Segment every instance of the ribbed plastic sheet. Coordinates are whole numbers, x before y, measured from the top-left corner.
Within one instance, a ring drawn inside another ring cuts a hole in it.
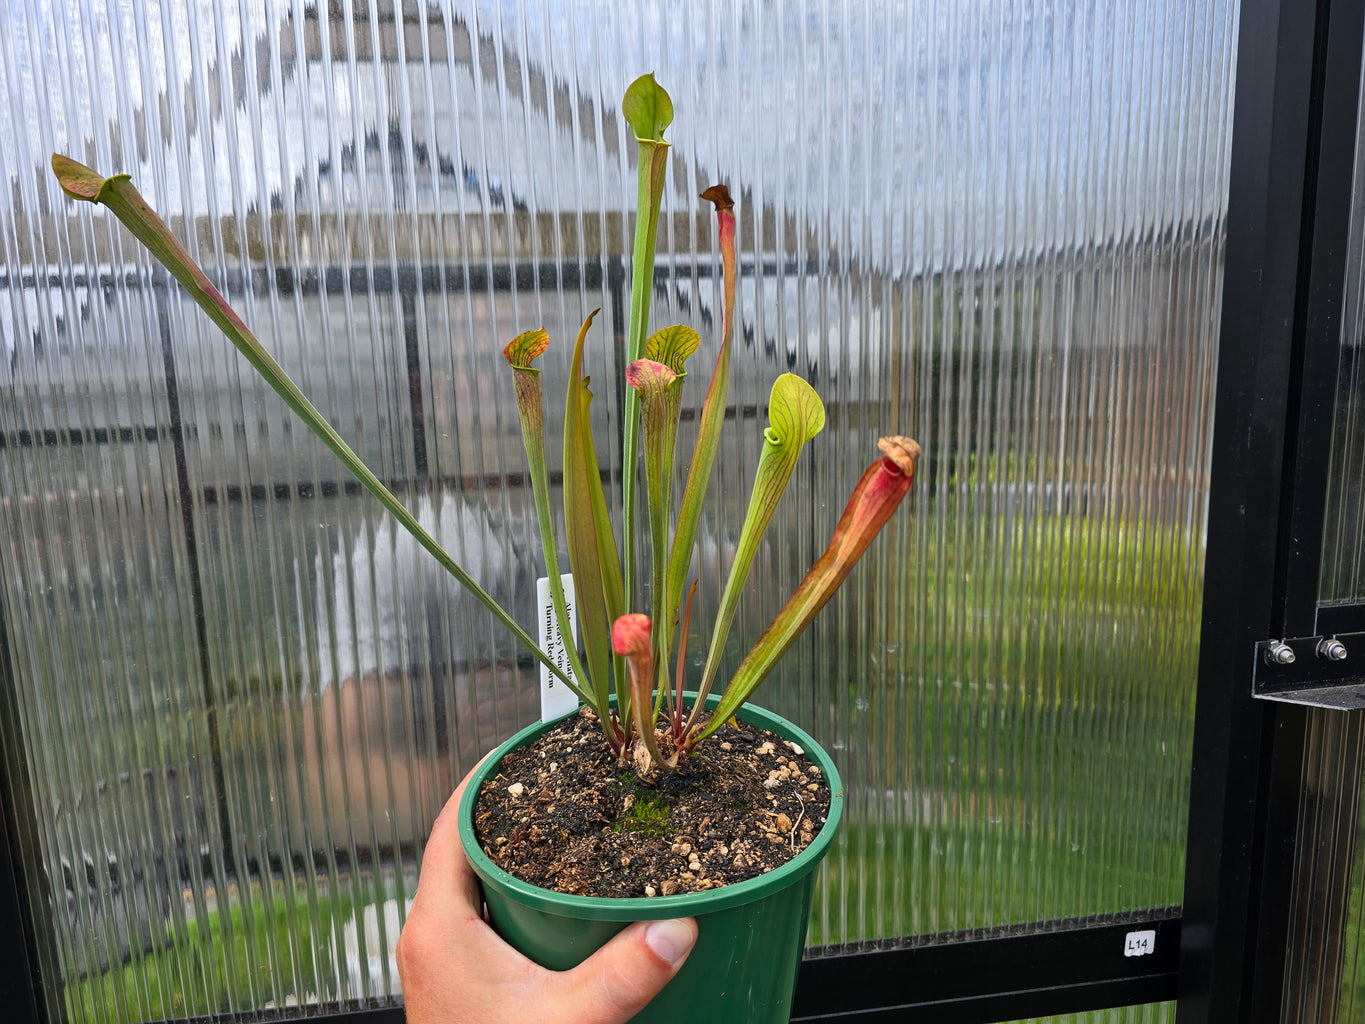
[[[703,520],[695,624],[707,624],[741,523],[773,378],[791,369],[817,386],[829,414],[779,511],[739,615],[730,666],[818,555],[880,433],[917,436],[926,454],[906,509],[757,696],[829,744],[849,784],[848,824],[823,870],[809,940],[819,947],[939,940],[1168,906],[1180,902],[1238,11],[1236,2],[563,3],[16,3],[0,7],[0,332],[0,532],[7,796],[27,815],[24,847],[47,999],[81,1024],[393,1000],[399,989],[391,955],[431,820],[475,757],[536,715],[534,666],[383,515],[109,216],[65,201],[47,169],[54,150],[133,178],[342,435],[528,626],[539,560],[503,343],[543,323],[556,341],[543,366],[555,424],[578,322],[601,306],[589,353],[603,468],[620,480],[619,422],[636,172],[619,100],[630,79],[652,69],[677,107],[654,287],[654,326],[682,320],[703,333],[697,365],[710,369],[718,341],[717,253],[703,187],[724,180],[738,199],[741,287],[727,438]]]
[[[1341,331],[1325,509],[1324,538],[1318,598],[1322,604],[1365,604],[1365,502],[1360,481],[1365,477],[1365,260],[1365,125],[1357,124],[1356,155],[1346,258]]]
[[[1342,1024],[1359,1019],[1365,1011],[1365,949],[1360,942],[1365,919],[1361,896],[1365,878],[1365,820],[1361,813],[1365,762],[1365,721],[1359,714],[1309,708],[1302,771],[1303,789],[1295,845],[1295,864],[1290,890],[1290,918],[1287,932],[1284,987],[1280,1019],[1288,1024]]]
[[[1167,1024],[1175,1019],[1175,1003],[1153,1003],[1147,1004],[1082,1012],[1016,1021],[1009,1024]]]

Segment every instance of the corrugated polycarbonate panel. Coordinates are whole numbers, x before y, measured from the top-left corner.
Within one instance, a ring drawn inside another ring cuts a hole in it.
[[[1339,1024],[1359,1020],[1365,1011],[1365,909],[1362,905],[1362,890],[1365,885],[1365,820],[1361,804],[1365,774],[1365,721],[1359,713],[1310,708],[1303,761],[1303,787],[1296,841],[1281,1020],[1288,1024]]]
[[[1302,766],[1302,790],[1296,839],[1281,1019],[1288,1024],[1334,1024],[1357,1020],[1365,1014],[1365,906],[1365,805],[1365,719],[1358,713],[1309,708]],[[1361,481],[1365,473],[1365,360],[1359,358],[1365,336],[1365,107],[1362,103],[1356,134],[1356,153],[1344,285],[1342,327],[1325,515],[1319,598],[1322,605],[1365,603],[1365,508],[1361,496]]]
[[[681,320],[702,331],[694,411],[717,346],[716,248],[704,187],[725,180],[736,197],[741,278],[730,419],[700,536],[702,575],[689,650],[699,657],[750,488],[772,379],[791,369],[817,386],[829,414],[772,526],[737,620],[729,668],[819,553],[880,433],[913,434],[926,450],[911,501],[758,696],[830,745],[848,783],[848,822],[822,872],[809,941],[819,947],[950,938],[1174,905],[1180,897],[1237,19],[1236,2],[1019,5],[969,2],[321,4],[18,2],[0,8],[0,316],[6,372],[0,374],[0,591],[13,685],[0,706],[30,783],[32,902],[50,1000],[76,1022],[135,1021],[397,997],[391,950],[415,883],[425,833],[455,781],[492,745],[537,714],[532,664],[375,506],[109,216],[65,201],[47,169],[52,151],[132,176],[321,410],[486,586],[530,625],[538,559],[513,395],[500,350],[514,334],[544,323],[556,341],[542,364],[556,424],[574,333],[587,311],[602,308],[590,345],[600,457],[615,481],[636,170],[618,102],[630,79],[652,69],[676,101],[654,289],[654,326]]]
[[[1365,260],[1365,122],[1358,122],[1343,300],[1342,322],[1324,522],[1324,539],[1318,598],[1321,604],[1365,604],[1365,503],[1360,482],[1365,478]],[[1360,108],[1365,118],[1365,103]]]
[[[1147,1004],[1014,1021],[1007,1024],[1168,1024],[1175,1019],[1175,1003],[1154,1003]]]

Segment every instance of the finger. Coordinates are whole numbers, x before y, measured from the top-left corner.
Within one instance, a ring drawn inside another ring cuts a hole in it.
[[[501,939],[483,918],[483,898],[478,879],[470,865],[459,834],[459,806],[467,785],[485,758],[457,786],[433,824],[423,855],[417,890],[398,944],[397,957],[405,994],[413,994],[408,1013],[409,1021],[448,1019],[445,1011],[415,1012],[412,1008],[436,1000],[438,1004],[452,992],[466,1001],[481,993],[502,1004],[524,1000],[526,992],[553,974],[531,962]],[[473,1016],[456,1019],[490,1019],[479,1010]]]
[[[414,899],[413,911],[429,912],[441,919],[455,913],[481,915],[482,898],[477,877],[468,862],[459,834],[459,806],[464,792],[473,774],[489,755],[485,755],[457,786],[434,822],[423,851],[418,886]]]
[[[556,976],[565,989],[558,997],[566,1010],[565,1019],[591,1021],[595,1024],[624,1024],[640,1012],[677,973],[695,944],[699,928],[693,918],[635,923],[625,929],[578,967]]]

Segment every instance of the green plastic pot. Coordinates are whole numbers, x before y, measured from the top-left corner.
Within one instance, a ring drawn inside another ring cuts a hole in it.
[[[808,734],[773,713],[747,704],[740,712],[741,719],[797,743],[822,772],[830,787],[831,802],[825,825],[812,843],[793,860],[759,877],[717,889],[668,897],[606,898],[565,895],[522,882],[493,863],[481,850],[473,832],[473,812],[479,791],[509,751],[531,742],[556,723],[537,723],[517,733],[485,760],[466,788],[459,812],[459,830],[468,859],[481,880],[490,923],[506,941],[532,960],[555,971],[575,967],[631,922],[691,916],[699,922],[699,939],[678,974],[635,1020],[675,1024],[703,1012],[709,1024],[757,1024],[787,1021],[808,925],[816,868],[827,851],[841,819],[844,800],[843,783],[831,758]],[[711,695],[707,705],[713,707],[719,695]]]

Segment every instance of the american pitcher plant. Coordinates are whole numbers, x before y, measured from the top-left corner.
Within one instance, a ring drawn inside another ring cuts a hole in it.
[[[733,672],[712,715],[701,713],[716,679],[738,602],[765,532],[806,444],[825,426],[824,406],[812,386],[792,373],[781,374],[772,385],[762,448],[734,558],[721,593],[693,705],[684,708],[685,652],[695,580],[684,599],[700,516],[725,417],[734,324],[736,280],[734,203],[723,184],[701,194],[715,206],[722,271],[722,319],[718,352],[698,421],[698,436],[674,517],[671,489],[687,362],[701,347],[698,331],[679,323],[647,335],[657,230],[669,147],[663,136],[674,116],[671,99],[649,74],[629,86],[621,107],[638,145],[638,193],[625,376],[621,539],[614,534],[590,425],[592,395],[585,369],[585,347],[597,310],[587,315],[572,350],[562,432],[563,528],[579,618],[582,651],[567,642],[568,672],[561,668],[434,538],[353,451],[273,358],[124,174],[105,177],[63,155],[52,156],[53,171],[67,196],[106,206],[181,284],[268,384],[411,535],[519,641],[595,713],[608,743],[622,762],[640,758],[640,748],[663,770],[676,769],[700,742],[736,713],[836,590],[902,501],[912,482],[921,448],[909,437],[880,438],[880,454],[862,474],[825,550]],[[516,336],[503,350],[512,374],[554,612],[563,637],[571,636],[546,464],[543,387],[535,362],[552,342],[542,328]],[[649,562],[649,614],[633,610],[643,584],[633,560],[638,523],[637,467],[643,455]]]

